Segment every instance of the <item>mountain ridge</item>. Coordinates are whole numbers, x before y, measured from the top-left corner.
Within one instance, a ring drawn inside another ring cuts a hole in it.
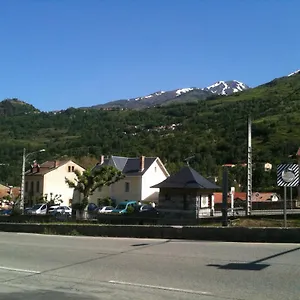
[[[237,92],[241,92],[250,88],[249,86],[239,81],[235,80],[230,80],[228,81],[219,81],[207,87],[203,88],[192,87],[184,88],[177,89],[168,91],[157,91],[153,93],[147,95],[134,98],[127,99],[123,99],[112,101],[106,103],[94,105],[88,108],[97,109],[107,109],[111,108],[132,109],[141,109],[155,106],[160,105],[165,105],[176,102],[181,102],[180,97],[189,93],[193,92],[194,96],[196,94],[199,99],[197,100],[204,100],[212,96],[219,95],[227,96]]]

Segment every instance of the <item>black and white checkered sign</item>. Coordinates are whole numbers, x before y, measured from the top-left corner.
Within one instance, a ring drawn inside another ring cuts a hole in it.
[[[298,164],[279,164],[277,168],[277,185],[280,186],[295,187],[299,185],[299,168]]]

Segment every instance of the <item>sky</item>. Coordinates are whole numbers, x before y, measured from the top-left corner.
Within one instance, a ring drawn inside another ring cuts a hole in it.
[[[8,98],[18,98],[31,104],[43,111],[59,110],[74,107],[90,106],[114,100],[125,99],[146,95],[161,90],[170,90],[188,87],[204,87],[221,80],[239,80],[253,87],[279,77],[284,76],[300,68],[300,51],[299,22],[300,0],[123,0],[0,0],[0,100]]]

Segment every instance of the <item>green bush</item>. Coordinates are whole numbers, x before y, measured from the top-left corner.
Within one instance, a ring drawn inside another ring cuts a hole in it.
[[[104,198],[98,199],[98,206],[112,206],[112,199],[109,197]]]
[[[126,211],[128,214],[132,214],[134,212],[134,208],[132,206],[128,206]]]

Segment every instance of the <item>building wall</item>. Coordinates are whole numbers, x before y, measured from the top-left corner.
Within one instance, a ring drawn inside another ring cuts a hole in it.
[[[108,187],[104,187],[101,191],[97,190],[96,190],[92,196],[90,196],[89,201],[91,203],[98,203],[98,199],[101,198],[111,197],[116,203],[117,204],[123,201],[128,200],[141,201],[142,199],[141,188],[141,176],[128,176],[124,178]],[[126,186],[128,187],[129,185],[129,189],[130,190],[126,191]]]
[[[44,175],[27,175],[25,178],[25,188],[28,181],[28,191],[25,195],[26,199],[30,198],[31,194],[31,182],[33,182],[34,189],[32,195],[33,203],[29,203],[31,204],[38,203],[40,198],[47,195],[47,199],[50,200],[51,196],[50,195],[52,192],[52,199],[57,195],[61,195],[60,199],[62,199],[64,205],[70,205],[74,196],[74,188],[69,188],[65,181],[65,177],[73,181],[76,177],[75,173],[71,171],[73,167],[81,172],[85,170],[74,162],[70,161],[69,162],[57,168],[52,170]],[[41,182],[40,183],[40,192],[37,192],[37,181]],[[70,172],[68,171],[70,166]]]
[[[40,200],[43,195],[44,182],[43,177],[42,175],[35,175],[31,176],[26,176],[25,179],[24,195],[25,201],[26,206],[30,206],[36,203],[40,202]]]
[[[149,201],[153,202],[158,203],[159,197],[159,188],[152,188],[150,187],[161,182],[165,180],[168,176],[163,170],[158,162],[158,158],[148,169],[144,174],[142,178],[142,193],[141,200],[144,201]]]
[[[177,189],[161,188],[159,194],[159,200],[158,207],[161,209],[182,210],[195,210],[196,208],[196,197],[198,194],[197,190],[192,189],[188,190],[182,189]],[[186,207],[184,207],[184,197],[186,197]]]
[[[161,188],[159,195],[159,202],[158,207],[162,210],[172,212],[180,212],[184,214],[188,214],[192,216],[192,217],[196,217],[197,212],[199,217],[206,215],[210,215],[214,207],[213,200],[213,191],[208,190],[194,189],[187,189],[165,188]]]
[[[84,169],[73,162],[69,160],[69,162],[48,173],[44,177],[44,188],[43,193],[48,195],[48,200],[51,192],[53,196],[60,195],[64,205],[70,205],[73,199],[74,193],[74,189],[69,187],[65,182],[65,177],[73,181],[76,177],[75,173],[71,171],[69,173],[69,167],[76,169],[82,172]]]

